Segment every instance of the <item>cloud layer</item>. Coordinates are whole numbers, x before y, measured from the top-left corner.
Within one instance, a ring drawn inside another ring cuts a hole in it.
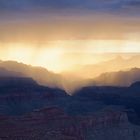
[[[134,9],[131,11],[135,12],[133,10],[137,11],[140,7],[140,0],[0,0],[0,10],[4,12],[5,11],[13,11],[22,10],[37,9],[50,10],[48,9],[55,10],[53,9],[57,10],[73,9],[91,10],[100,11],[104,10],[111,11],[125,11],[130,12],[130,9]]]

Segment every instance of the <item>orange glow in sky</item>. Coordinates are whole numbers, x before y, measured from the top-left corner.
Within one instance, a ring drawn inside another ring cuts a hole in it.
[[[18,43],[1,43],[1,48],[0,55],[2,60],[14,60],[28,64],[46,67],[46,68],[55,72],[59,72],[63,71],[68,70],[76,65],[83,65],[88,64],[97,63],[104,60],[105,59],[101,54],[100,58],[94,55],[94,54],[113,53],[139,53],[140,51],[140,43],[139,41],[123,40],[71,40],[67,41],[63,40],[61,41],[52,41],[42,44],[38,47],[36,47],[36,44]],[[71,54],[70,56],[68,55]],[[87,55],[90,54],[89,56]]]

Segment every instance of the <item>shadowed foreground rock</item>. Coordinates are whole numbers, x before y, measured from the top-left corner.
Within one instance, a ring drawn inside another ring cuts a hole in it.
[[[95,140],[130,140],[138,140],[140,137],[140,128],[129,123],[127,117],[126,113],[121,111],[112,111],[112,109],[106,109],[96,113],[90,116],[69,116],[63,112],[64,111],[56,107],[49,107],[41,110],[37,110],[29,114],[19,117],[11,117],[1,116],[0,119],[0,139],[3,140]]]

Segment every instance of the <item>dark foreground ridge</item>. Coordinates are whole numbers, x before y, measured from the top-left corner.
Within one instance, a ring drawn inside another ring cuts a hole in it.
[[[131,140],[135,140],[139,139],[140,135],[140,108],[139,110],[140,102],[140,82],[133,83],[130,87],[117,87],[105,86],[99,87],[95,86],[85,87],[76,92],[73,96],[69,96],[66,92],[60,89],[56,88],[51,88],[39,85],[38,83],[31,78],[25,77],[1,77],[0,80],[0,139],[5,140],[21,140],[19,139],[28,140],[94,140],[92,139],[101,140],[125,140],[123,139]]]
[[[70,116],[67,114],[61,109],[57,107],[48,107],[50,108],[46,108],[39,110],[35,111],[26,115],[19,117],[9,117],[1,116],[0,119],[0,138],[3,140],[21,140],[19,139],[28,140],[94,140],[92,139],[101,140],[115,140],[119,139],[121,140],[125,139],[132,140],[139,139],[140,133],[140,127],[135,126],[129,123],[127,117],[126,113],[123,112],[118,110],[114,112],[111,108],[105,109],[92,115],[88,116]]]
[[[85,100],[100,101],[107,105],[121,105],[128,109],[128,115],[130,121],[136,124],[140,124],[140,107],[139,109],[140,103],[140,83],[139,81],[134,83],[129,87],[121,87],[103,86],[95,86],[85,87],[76,92],[74,96],[77,98],[82,98],[80,99]],[[131,112],[129,109],[132,109]]]
[[[39,85],[38,84],[38,83],[31,78],[26,77],[0,77],[0,114],[15,115],[21,115],[28,112],[32,111],[35,109],[40,108],[48,104],[52,101],[54,104],[55,100],[58,100],[64,98],[68,96],[65,91],[62,90],[57,88],[51,88]]]

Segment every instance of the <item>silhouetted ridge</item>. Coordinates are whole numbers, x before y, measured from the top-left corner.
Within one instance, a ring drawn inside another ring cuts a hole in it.
[[[52,88],[45,86],[39,85],[36,81],[29,77],[0,77],[0,94],[7,94],[11,93],[15,94],[15,93],[20,95],[20,93],[24,93],[22,94],[26,95],[26,93],[31,94],[42,93],[46,93],[44,94],[48,93],[54,96],[60,97],[61,96],[66,96],[66,92],[65,91],[58,88]]]
[[[61,82],[61,76],[52,72],[51,72],[46,69],[42,67],[37,67],[29,65],[28,65],[14,61],[0,61],[0,67],[4,68],[9,71],[16,72],[20,73],[24,75],[24,77],[30,77],[32,78],[40,84],[45,86],[54,87],[61,87],[60,80]],[[20,77],[18,76],[14,75],[16,76],[14,77]]]
[[[139,87],[140,89],[140,81],[134,83],[129,87],[134,87],[132,88]]]
[[[29,112],[33,111],[35,109],[39,109],[45,107],[43,106],[51,105],[57,103],[61,105],[62,99],[67,97],[68,96],[66,92],[58,88],[50,88],[46,86],[39,85],[36,81],[29,77],[0,77],[0,114],[15,115],[20,115]]]
[[[93,85],[106,86],[129,86],[133,83],[137,81],[140,81],[140,69],[138,68],[133,68],[127,71],[110,72],[104,73],[94,79],[93,83],[95,84]]]
[[[25,77],[25,75],[19,72],[8,70],[6,68],[0,67],[0,77]],[[1,63],[1,62],[0,61],[0,63]]]
[[[127,113],[130,121],[135,124],[140,124],[140,107],[139,109],[140,103],[140,81],[136,81],[138,82],[135,82],[128,87],[117,87],[109,86],[94,86],[84,87],[79,90],[80,91],[75,92],[74,96],[81,99],[85,100],[89,100],[93,102],[96,101],[101,101],[107,105],[120,105],[125,106],[126,109],[128,109]],[[131,109],[133,110],[133,114],[131,111],[128,110]]]
[[[7,94],[11,93],[15,94],[16,92],[16,94],[25,93],[23,94],[27,93],[29,94],[34,92],[37,91],[37,92],[51,89],[52,88],[45,87],[38,85],[38,83],[36,81],[29,77],[0,77],[0,94]]]
[[[133,91],[133,89],[138,92],[140,91],[140,81],[133,83],[130,87]]]
[[[21,87],[28,87],[37,86],[38,85],[36,81],[35,82],[32,78],[18,77],[0,77],[0,87],[6,87],[4,86],[9,87],[16,87],[14,86]]]

